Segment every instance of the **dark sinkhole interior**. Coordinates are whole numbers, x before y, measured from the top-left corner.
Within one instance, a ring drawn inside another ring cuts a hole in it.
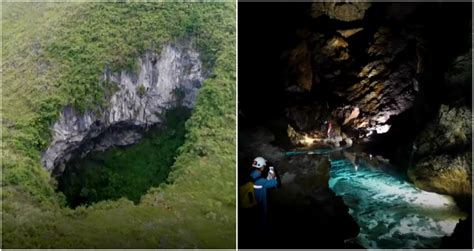
[[[185,123],[191,113],[189,108],[180,107],[168,110],[164,115],[164,122],[147,129],[143,134],[142,138],[137,144],[126,146],[113,146],[103,151],[93,151],[83,157],[75,156],[67,163],[64,172],[57,178],[59,191],[65,195],[68,206],[72,208],[82,205],[87,205],[104,200],[114,200],[124,197],[138,204],[142,195],[146,194],[151,187],[156,187],[166,182],[168,175],[177,155],[178,148],[185,142]],[[122,128],[114,128],[110,130],[119,130]]]
[[[239,110],[238,185],[248,183],[253,157],[262,156],[272,163],[280,174],[281,187],[268,191],[268,215],[266,223],[251,209],[239,208],[239,248],[470,248],[472,239],[471,219],[472,185],[472,144],[471,140],[472,114],[472,38],[471,3],[340,3],[239,3],[239,81],[238,98]],[[333,149],[338,147],[348,148],[334,153],[287,155],[300,151]],[[329,138],[327,120],[334,126]]]

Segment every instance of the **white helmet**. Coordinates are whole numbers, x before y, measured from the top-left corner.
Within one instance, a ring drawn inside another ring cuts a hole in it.
[[[266,166],[266,160],[262,157],[256,157],[253,162],[252,166],[256,168],[260,169]]]

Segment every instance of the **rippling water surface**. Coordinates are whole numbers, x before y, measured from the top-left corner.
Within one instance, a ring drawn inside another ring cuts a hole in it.
[[[376,168],[370,168],[365,165],[359,165],[356,170],[352,163],[345,159],[333,160],[331,162],[331,170],[329,184],[331,189],[338,195],[342,196],[346,205],[350,208],[350,213],[360,226],[360,233],[357,238],[357,242],[367,248],[435,248],[439,246],[442,236],[451,235],[459,219],[466,215],[458,209],[451,196],[423,191],[401,178],[395,176]]]

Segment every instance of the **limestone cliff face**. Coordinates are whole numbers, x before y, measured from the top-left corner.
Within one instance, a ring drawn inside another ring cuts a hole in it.
[[[82,114],[69,106],[65,107],[60,114],[59,120],[52,127],[53,140],[42,156],[43,166],[48,170],[60,173],[64,170],[66,162],[73,156],[83,156],[92,150],[103,150],[113,145],[126,145],[136,143],[141,137],[143,130],[162,121],[161,114],[170,108],[178,106],[193,107],[197,93],[204,78],[202,64],[196,51],[184,45],[175,46],[167,45],[162,49],[161,54],[147,52],[139,61],[139,70],[137,74],[125,71],[114,73],[106,69],[101,79],[101,83],[110,85],[116,90],[110,98],[108,105],[98,112],[86,111]]]

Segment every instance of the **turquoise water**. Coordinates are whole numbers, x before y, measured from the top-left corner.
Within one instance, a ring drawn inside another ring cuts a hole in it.
[[[350,209],[349,213],[357,222],[360,227],[360,233],[355,240],[366,248],[439,248],[442,236],[451,235],[459,219],[465,217],[464,213],[460,211],[450,196],[423,191],[401,178],[382,171],[380,167],[374,168],[362,163],[356,169],[348,160],[342,159],[336,160],[332,159],[329,186],[337,195],[342,196],[345,203]]]

